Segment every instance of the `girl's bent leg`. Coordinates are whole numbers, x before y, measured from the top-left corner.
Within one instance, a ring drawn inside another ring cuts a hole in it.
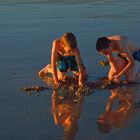
[[[58,79],[58,80],[62,80],[65,79],[66,73],[67,72],[63,72],[57,71]]]
[[[80,73],[75,71],[72,71],[74,77],[79,78]],[[83,75],[83,80],[86,80],[88,76],[87,72],[85,71],[87,70],[84,70]]]

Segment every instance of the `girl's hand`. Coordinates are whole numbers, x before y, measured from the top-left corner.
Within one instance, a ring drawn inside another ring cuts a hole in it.
[[[61,83],[58,81],[54,81],[55,85],[55,87],[59,88],[60,86],[61,88]]]
[[[79,81],[78,85],[81,87],[84,87],[85,86],[84,82],[80,81]]]

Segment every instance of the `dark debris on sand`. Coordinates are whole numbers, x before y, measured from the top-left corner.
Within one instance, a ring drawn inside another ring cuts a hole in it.
[[[67,76],[62,82],[61,80],[61,87],[56,87],[52,77],[46,77],[41,79],[46,82],[48,86],[52,87],[54,89],[59,89],[66,90],[77,95],[77,96],[86,95],[90,95],[96,88],[96,90],[105,89],[113,89],[124,85],[125,83],[123,81],[119,84],[116,84],[109,80],[108,79],[107,77],[102,77],[98,78],[98,80],[97,81],[93,83],[94,82],[86,82],[86,85],[83,87],[79,87],[78,84],[78,79],[75,78],[71,76]]]
[[[46,76],[48,77],[42,78],[41,78],[48,86],[48,87],[38,86],[28,87],[30,86],[20,88],[20,91],[26,92],[28,94],[37,93],[44,90],[49,89],[49,87],[50,87],[54,89],[55,90],[59,90],[66,91],[72,94],[76,94],[75,95],[80,97],[81,96],[85,96],[89,95],[93,93],[96,88],[96,90],[105,89],[113,89],[120,86],[124,85],[124,83],[122,82],[119,84],[115,84],[110,81],[107,77],[103,77],[99,78],[98,79],[95,83],[91,82],[86,82],[86,85],[83,87],[79,87],[78,84],[78,79],[74,77],[70,76],[66,76],[64,80],[59,83],[61,83],[61,87],[58,87],[56,86],[52,77]],[[39,96],[39,94],[35,94],[38,96]]]
[[[112,89],[123,86],[123,85],[128,84],[126,82],[122,81],[120,81],[122,82],[118,84],[111,81],[106,77],[99,77],[97,82],[95,84],[95,88],[98,89]]]
[[[75,96],[90,95],[93,91],[93,89],[87,86],[81,87],[78,86],[78,81],[77,79],[70,76],[68,76],[62,81],[61,82],[61,87],[56,87],[54,81],[52,77],[48,77],[41,79],[46,82],[48,86],[52,87],[53,89],[57,89],[66,90],[71,93],[77,95]]]
[[[25,93],[31,94],[35,92],[35,93],[40,92],[44,90],[49,89],[48,87],[39,86],[35,86],[31,87],[27,86],[29,87],[24,87],[20,88],[20,91],[27,92]],[[38,96],[39,96],[39,94],[35,94]]]

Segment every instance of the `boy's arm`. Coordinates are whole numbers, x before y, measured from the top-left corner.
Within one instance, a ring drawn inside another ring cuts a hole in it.
[[[135,61],[128,47],[129,46],[124,45],[126,44],[122,42],[118,44],[121,49],[120,53],[123,57],[127,59],[128,63],[127,64],[124,68],[124,69],[121,70],[118,74],[114,76],[114,81],[118,83],[120,83],[122,75],[123,76],[124,75],[134,66],[135,62]]]
[[[53,45],[52,49],[51,60],[52,71],[53,77],[55,83],[58,83],[58,79],[57,75],[56,66],[57,55],[58,47],[57,49],[56,41],[53,41]]]
[[[75,51],[75,55],[78,66],[79,70],[79,86],[83,86],[84,73],[85,71],[83,67],[82,60],[81,62],[81,57],[79,49],[77,48]]]

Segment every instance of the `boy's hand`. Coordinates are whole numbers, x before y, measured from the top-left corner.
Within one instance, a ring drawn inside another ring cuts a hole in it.
[[[118,84],[119,83],[121,82],[121,77],[118,75],[114,75],[113,77],[113,81]]]

